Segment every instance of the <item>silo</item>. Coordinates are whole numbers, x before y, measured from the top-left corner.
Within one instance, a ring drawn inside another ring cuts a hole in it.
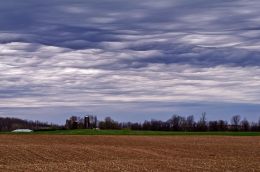
[[[90,117],[89,116],[85,116],[84,118],[84,122],[85,128],[90,128]]]

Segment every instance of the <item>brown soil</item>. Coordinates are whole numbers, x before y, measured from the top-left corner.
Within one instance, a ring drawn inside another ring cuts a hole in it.
[[[160,172],[163,171],[260,171],[260,137],[256,137],[198,136],[171,136],[167,137],[161,136],[86,136],[32,135],[0,135],[0,171],[156,171]]]

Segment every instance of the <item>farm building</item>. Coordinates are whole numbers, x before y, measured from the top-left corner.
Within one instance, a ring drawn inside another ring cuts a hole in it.
[[[21,132],[26,133],[33,132],[33,130],[27,129],[18,129],[11,131],[14,132],[18,132],[16,133]]]
[[[65,127],[71,129],[80,129],[78,128],[92,129],[97,127],[97,117],[95,116],[89,115],[87,115],[82,118],[83,117],[72,116],[68,119],[66,121]]]

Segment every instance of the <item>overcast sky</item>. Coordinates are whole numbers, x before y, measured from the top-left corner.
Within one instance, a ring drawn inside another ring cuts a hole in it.
[[[203,111],[207,112],[208,119],[224,119],[229,120],[232,115],[240,114],[250,120],[258,120],[260,112],[260,0],[167,0],[155,1],[149,0],[46,0],[42,1],[30,0],[0,0],[0,116],[15,116],[20,118],[33,119],[63,123],[66,117],[73,115],[96,114],[100,119],[108,115],[120,121],[140,121],[153,118],[165,120],[175,113],[183,115],[200,115]]]

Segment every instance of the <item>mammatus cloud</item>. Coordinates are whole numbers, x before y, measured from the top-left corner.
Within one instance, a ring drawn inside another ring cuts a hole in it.
[[[212,2],[204,0],[190,1],[182,0],[153,2],[149,1],[120,1],[116,0],[106,1],[52,1],[48,0],[43,2],[10,0],[0,2],[0,108],[18,108],[57,107],[64,106],[71,107],[94,106],[107,107],[112,104],[136,103],[140,105],[148,103],[155,103],[163,109],[163,104],[172,103],[230,103],[259,104],[260,68],[260,34],[258,22],[260,18],[258,11],[260,3],[255,0],[249,2],[244,0],[232,1],[225,1],[219,0]]]

